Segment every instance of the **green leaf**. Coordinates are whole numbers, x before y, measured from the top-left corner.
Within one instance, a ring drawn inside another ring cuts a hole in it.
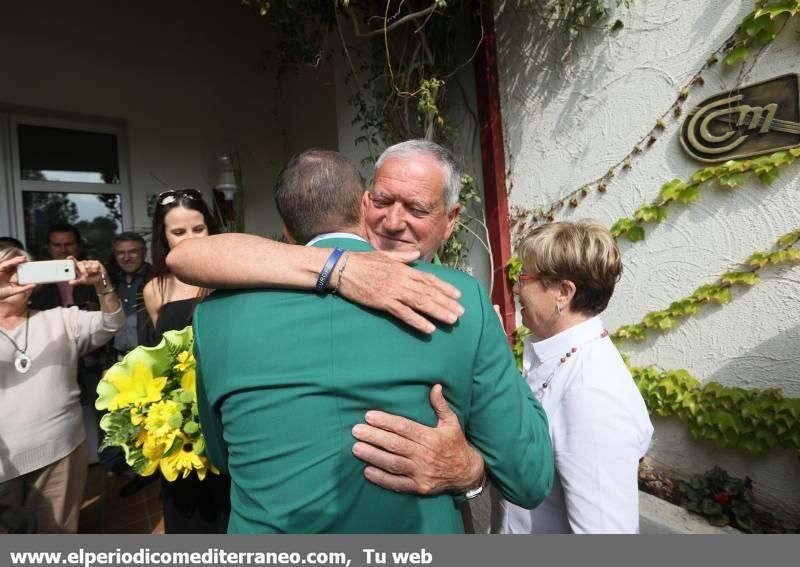
[[[645,327],[650,328],[655,328],[661,330],[669,330],[674,326],[675,321],[668,311],[654,311],[645,316],[642,321]]]
[[[784,151],[780,151],[774,153],[769,156],[769,160],[777,167],[793,163],[795,157],[790,152]]]
[[[744,176],[740,173],[732,173],[728,174],[724,174],[719,176],[719,184],[724,187],[733,188],[738,187],[744,180]]]
[[[725,284],[732,285],[744,285],[751,286],[759,282],[759,277],[755,272],[749,271],[733,271],[725,273],[721,276],[720,281]]]
[[[625,325],[620,327],[614,334],[616,337],[629,339],[638,342],[640,342],[646,339],[646,329],[641,325],[637,324],[635,325]]]
[[[786,234],[782,235],[777,242],[779,247],[787,247],[793,245],[799,241],[800,241],[800,230],[796,230]]]
[[[522,263],[521,259],[517,256],[512,256],[506,264],[506,270],[508,279],[512,282],[517,282],[520,275],[522,271]]]
[[[645,237],[645,231],[643,227],[637,225],[633,227],[626,232],[625,236],[629,241],[633,242],[642,241]]]
[[[697,171],[691,176],[691,180],[697,182],[704,182],[716,176],[719,172],[719,167],[707,167]]]
[[[691,203],[699,198],[699,188],[695,186],[687,186],[678,192],[676,199],[682,203],[687,204]]]
[[[735,65],[737,62],[746,60],[748,53],[748,48],[742,45],[740,45],[731,49],[725,56],[724,61],[727,65]]]
[[[762,267],[770,263],[769,253],[765,252],[754,252],[745,262],[746,264],[752,266]]]
[[[667,218],[667,211],[664,206],[654,205],[643,205],[638,209],[634,215],[635,218],[643,222],[652,222],[659,223]]]
[[[761,19],[767,15],[770,19],[774,19],[784,14],[792,16],[798,13],[800,7],[796,1],[789,0],[765,6],[758,10],[752,15],[755,20]]]
[[[667,202],[677,199],[678,196],[688,185],[680,179],[674,179],[662,185],[659,194],[659,196],[662,201]]]
[[[762,184],[766,185],[770,185],[777,179],[779,174],[777,169],[772,169],[764,171],[757,174],[759,180]]]
[[[636,226],[637,226],[635,219],[627,218],[622,218],[615,223],[610,229],[611,234],[616,238],[623,235]]]

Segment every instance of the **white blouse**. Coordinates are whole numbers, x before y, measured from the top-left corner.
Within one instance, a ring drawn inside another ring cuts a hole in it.
[[[602,337],[604,329],[600,319],[595,317],[547,339],[536,342],[528,338],[524,348],[523,375],[534,393],[538,392],[547,415],[554,452],[556,471],[552,494],[535,510],[526,510],[503,500],[502,533],[639,533],[638,496],[638,462],[649,446],[653,429],[644,401],[615,346],[607,336]]]

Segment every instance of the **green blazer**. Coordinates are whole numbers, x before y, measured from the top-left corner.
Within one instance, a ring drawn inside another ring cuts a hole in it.
[[[230,533],[463,533],[461,513],[451,493],[427,497],[395,493],[372,484],[363,477],[364,463],[353,456],[351,429],[369,409],[380,409],[433,426],[437,422],[428,397],[434,383],[443,383],[445,397],[457,414],[471,444],[482,453],[492,480],[506,498],[522,507],[535,508],[550,492],[554,467],[546,415],[518,372],[502,328],[486,294],[477,280],[453,269],[421,262],[414,267],[433,274],[459,288],[465,313],[454,326],[440,326],[432,336],[418,333],[386,314],[354,304],[336,295],[279,289],[216,292],[197,307],[194,318],[198,405],[209,458],[232,478]],[[365,241],[332,238],[318,242],[319,247],[366,251],[372,249]]]

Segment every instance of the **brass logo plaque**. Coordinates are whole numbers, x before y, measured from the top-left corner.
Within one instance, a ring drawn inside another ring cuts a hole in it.
[[[681,126],[680,141],[683,148],[691,157],[704,162],[718,162],[768,153],[800,145],[800,94],[797,74],[788,74],[773,79],[750,85],[706,99],[691,111]]]

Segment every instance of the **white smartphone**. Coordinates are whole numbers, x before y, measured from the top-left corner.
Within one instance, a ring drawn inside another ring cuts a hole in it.
[[[69,281],[75,279],[75,263],[71,260],[52,260],[48,261],[39,261],[27,262],[20,264],[17,268],[18,283],[21,285],[30,284],[39,284],[61,282]]]

